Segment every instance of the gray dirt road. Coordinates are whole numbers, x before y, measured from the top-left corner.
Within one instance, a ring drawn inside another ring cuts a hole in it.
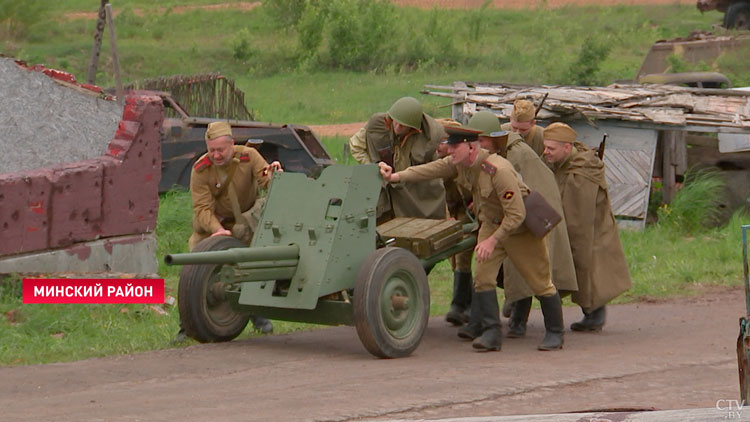
[[[360,344],[353,327],[338,327],[309,332],[250,339],[72,363],[6,368],[0,368],[0,420],[16,421],[29,420],[183,421],[196,420],[229,421],[347,421],[365,419],[407,419],[554,413],[617,408],[651,408],[660,409],[715,408],[717,400],[739,399],[735,346],[739,317],[745,313],[743,288],[711,288],[698,297],[657,302],[610,306],[610,321],[602,334],[566,333],[565,349],[560,352],[537,352],[535,346],[542,334],[541,315],[533,310],[527,339],[506,340],[500,353],[477,353],[455,337],[455,330],[439,318],[432,318],[420,348],[409,359],[381,360],[371,357]],[[579,319],[578,309],[565,308],[566,323]],[[724,420],[726,414],[716,410],[716,420]]]

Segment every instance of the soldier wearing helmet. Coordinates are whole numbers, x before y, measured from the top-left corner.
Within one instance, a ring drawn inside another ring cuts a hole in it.
[[[521,176],[524,183],[533,191],[539,192],[562,217],[563,211],[561,196],[553,173],[543,161],[517,133],[501,131],[501,125],[496,115],[490,111],[481,111],[474,114],[469,121],[469,126],[482,131],[479,137],[479,142],[482,147],[507,159]],[[510,260],[506,259],[503,266],[504,273],[504,287],[506,304],[513,304],[510,314],[509,328],[507,337],[516,338],[525,336],[527,322],[532,302],[533,292],[526,284],[517,268]],[[567,293],[579,290],[566,226],[564,221],[558,225],[546,236],[551,268],[552,282],[561,293]],[[562,321],[559,321],[558,329],[562,330]]]
[[[366,125],[350,138],[349,143],[352,156],[361,164],[385,162],[398,171],[417,165],[433,161],[438,158],[436,153],[437,147],[445,136],[444,128],[431,117],[425,114],[419,101],[411,97],[403,97],[396,101],[386,113],[377,113],[371,116]],[[440,179],[397,184],[388,184],[383,188],[378,205],[378,220],[382,221],[395,217],[446,218],[445,189]]]
[[[514,106],[510,118],[510,122],[506,123],[501,126],[502,130],[511,131],[519,134],[524,140],[534,151],[540,158],[544,152],[544,129],[536,124],[536,111],[532,102],[524,99],[519,99],[514,102]]]

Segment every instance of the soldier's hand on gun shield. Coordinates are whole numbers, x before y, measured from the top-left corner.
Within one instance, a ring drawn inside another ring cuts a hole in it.
[[[270,163],[264,170],[263,174],[265,175],[272,174],[277,171],[279,172],[283,172],[282,164],[278,161],[273,161],[275,162]]]
[[[393,173],[393,168],[381,160],[378,164],[381,175],[385,181],[395,183],[399,181],[399,176],[397,173]]]

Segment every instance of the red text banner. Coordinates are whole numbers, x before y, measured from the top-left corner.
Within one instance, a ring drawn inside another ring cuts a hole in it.
[[[31,279],[23,278],[23,304],[43,303],[52,304],[68,303],[91,304],[123,304],[134,303],[157,304],[164,303],[165,292],[164,279]]]

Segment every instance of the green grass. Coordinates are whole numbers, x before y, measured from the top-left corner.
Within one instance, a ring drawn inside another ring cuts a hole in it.
[[[119,57],[125,82],[166,75],[220,72],[234,79],[246,95],[246,102],[262,121],[305,124],[330,124],[365,120],[372,112],[384,110],[397,98],[408,94],[425,100],[428,112],[444,118],[450,114],[450,108],[436,108],[449,102],[445,99],[418,94],[425,84],[446,84],[461,80],[538,84],[571,83],[573,69],[590,69],[585,79],[602,84],[633,77],[653,41],[687,35],[692,30],[710,30],[717,16],[699,13],[691,6],[633,6],[511,10],[486,9],[480,15],[471,10],[423,10],[408,8],[393,12],[391,27],[395,28],[383,42],[387,48],[380,61],[357,71],[327,61],[332,41],[324,40],[316,53],[319,61],[311,64],[299,41],[305,34],[292,25],[282,26],[262,7],[249,11],[227,10],[174,13],[169,5],[210,3],[205,1],[159,2],[138,0],[115,2]],[[75,11],[97,12],[98,2],[82,1],[44,3],[44,13],[19,36],[0,35],[0,51],[31,63],[40,63],[71,72],[84,81],[96,21],[66,18],[64,14]],[[112,61],[106,32],[96,82],[103,86],[113,86]],[[726,54],[715,66],[739,81],[750,79],[741,59]],[[588,56],[586,47],[606,44],[606,57]],[[345,26],[338,19],[325,23],[332,27]]]

